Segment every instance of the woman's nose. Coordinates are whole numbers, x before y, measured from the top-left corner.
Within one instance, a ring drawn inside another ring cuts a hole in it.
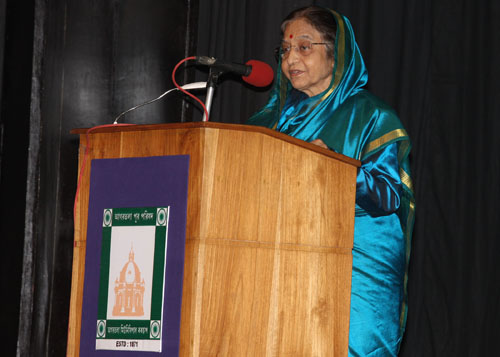
[[[291,48],[289,54],[287,58],[288,63],[293,63],[297,61],[300,55],[298,50],[295,46]]]

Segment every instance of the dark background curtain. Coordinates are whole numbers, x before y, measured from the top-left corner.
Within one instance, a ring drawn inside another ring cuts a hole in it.
[[[188,55],[208,55],[237,62],[258,58],[276,67],[273,50],[279,43],[279,25],[283,17],[295,8],[313,3],[336,9],[350,19],[369,71],[368,89],[395,108],[414,143],[411,158],[417,205],[409,281],[409,310],[407,328],[400,356],[486,356],[498,354],[495,342],[500,340],[500,296],[499,237],[497,230],[500,171],[500,143],[495,138],[500,129],[500,2],[493,0],[393,0],[271,1],[267,0],[127,1],[34,0],[30,1],[0,0],[0,165],[0,193],[1,285],[8,293],[2,304],[2,328],[7,356],[15,353],[17,340],[21,341],[20,355],[64,355],[71,271],[72,241],[72,206],[76,180],[77,139],[68,134],[71,128],[110,123],[119,112],[154,97],[173,86],[169,77],[175,64]],[[269,88],[255,89],[233,76],[226,74],[216,90],[211,116],[213,121],[242,123],[266,102]],[[125,116],[124,122],[154,123],[201,119],[201,111],[193,102],[176,95]],[[207,71],[190,67],[177,75],[180,83],[206,79]]]
[[[197,2],[178,0],[161,1],[153,0],[34,0],[30,1],[0,0],[0,11],[3,66],[0,126],[3,140],[0,149],[0,197],[1,285],[5,295],[0,306],[2,336],[7,336],[0,354],[10,356],[18,354],[22,356],[65,356],[71,285],[73,238],[73,208],[77,179],[78,136],[69,134],[71,129],[108,124],[122,111],[156,97],[173,86],[170,75],[173,67],[192,48],[194,41],[191,16],[197,16]],[[159,123],[179,121],[189,114],[176,94],[127,114],[122,121],[138,123]],[[185,71],[182,75],[186,81],[188,76]]]

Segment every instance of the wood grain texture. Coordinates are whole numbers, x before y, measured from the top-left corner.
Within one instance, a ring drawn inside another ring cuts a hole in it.
[[[191,123],[97,129],[89,135],[91,146],[88,159],[99,158],[135,157],[190,154],[188,210],[181,324],[180,356],[296,355],[305,356],[347,356],[350,288],[356,171],[359,162],[267,129],[225,124]],[[68,345],[68,355],[78,355],[83,287],[89,180],[90,176],[88,165],[84,172],[75,221],[75,245]],[[85,130],[80,129],[73,132],[81,135],[80,158],[81,164],[86,140]]]

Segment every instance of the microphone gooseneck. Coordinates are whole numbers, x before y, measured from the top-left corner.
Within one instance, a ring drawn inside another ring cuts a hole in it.
[[[207,93],[205,105],[206,111],[201,121],[208,121],[208,117],[211,107],[211,103],[213,99],[214,92],[221,74],[229,72],[241,75],[244,81],[256,87],[265,87],[271,84],[274,77],[274,73],[271,67],[267,64],[263,62],[255,60],[250,60],[245,64],[230,62],[206,56],[197,56],[194,58],[196,64],[210,67],[209,76],[207,83]]]
[[[271,84],[274,78],[274,73],[271,67],[267,63],[256,60],[250,60],[243,64],[225,61],[211,57],[203,56],[197,56],[195,59],[196,64],[207,66],[212,70],[222,73],[233,73],[242,76],[242,79],[249,84],[258,87],[265,87]]]
[[[246,65],[237,63],[229,62],[217,59],[212,57],[203,56],[199,56],[195,60],[196,64],[207,66],[213,69],[217,70],[221,72],[227,72],[234,73],[243,76],[247,76],[251,73],[252,69],[251,67]]]

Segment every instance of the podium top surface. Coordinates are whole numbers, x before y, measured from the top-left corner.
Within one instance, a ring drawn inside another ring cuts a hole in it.
[[[159,124],[137,125],[133,124],[127,125],[115,125],[98,126],[91,128],[79,128],[71,130],[70,134],[76,134],[80,135],[104,133],[144,131],[157,130],[195,129],[214,129],[221,130],[244,131],[264,134],[287,142],[335,159],[359,168],[361,165],[360,161],[354,159],[327,149],[322,148],[318,146],[268,128],[256,126],[239,124],[231,124],[212,122],[189,122],[187,123],[177,123]]]

